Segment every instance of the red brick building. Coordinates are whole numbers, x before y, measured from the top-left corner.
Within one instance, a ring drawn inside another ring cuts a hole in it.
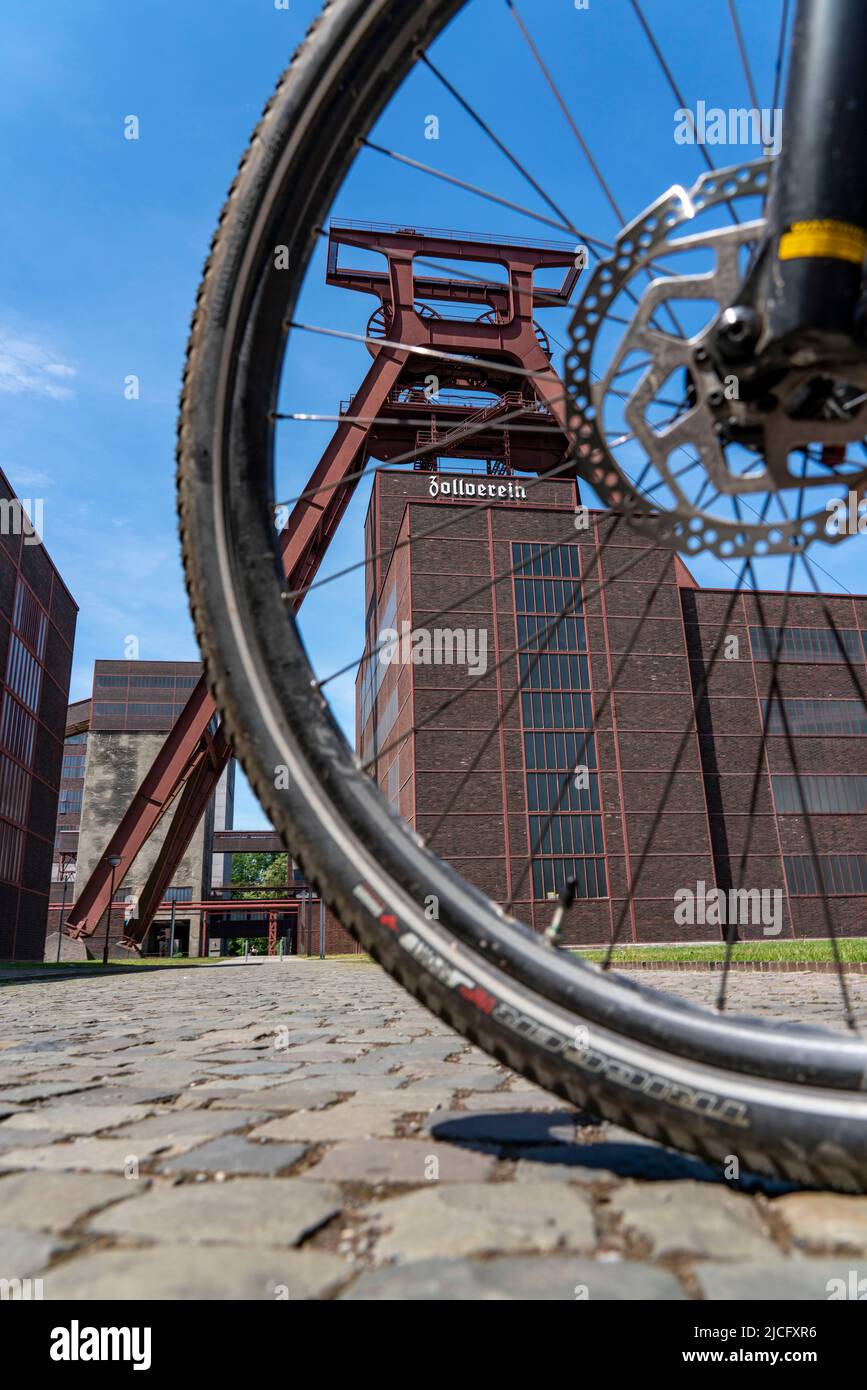
[[[41,960],[43,956],[70,676],[77,607],[4,474],[0,473],[0,960]]]
[[[740,935],[827,935],[822,888],[834,926],[845,935],[867,930],[867,710],[857,690],[866,686],[867,597],[732,593],[699,588],[678,555],[653,546],[606,513],[576,513],[577,491],[572,481],[385,470],[376,475],[366,526],[368,650],[394,632],[392,644],[361,668],[357,691],[358,746],[386,795],[441,856],[487,893],[539,929],[549,922],[557,892],[568,877],[577,877],[579,898],[566,940],[603,943],[617,927],[622,941],[719,940],[721,926],[700,904],[710,890],[763,890],[780,911],[772,932],[756,910]],[[686,926],[674,911],[684,888],[694,894],[695,913]],[[781,642],[778,695],[770,701],[773,650]],[[450,633],[427,648],[414,633]],[[802,775],[802,807],[794,770]]]

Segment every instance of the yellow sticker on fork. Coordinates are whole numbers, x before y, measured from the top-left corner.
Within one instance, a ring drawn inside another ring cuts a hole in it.
[[[778,257],[782,261],[800,258],[827,258],[844,261],[860,265],[867,253],[867,231],[855,225],[831,220],[810,220],[793,223],[791,227],[780,239]]]

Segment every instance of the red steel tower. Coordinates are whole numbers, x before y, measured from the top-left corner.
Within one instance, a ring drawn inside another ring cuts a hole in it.
[[[368,457],[388,462],[415,456],[416,468],[435,468],[439,456],[484,458],[492,475],[517,469],[542,474],[563,466],[568,454],[564,385],[551,363],[550,345],[534,316],[537,308],[568,304],[582,267],[578,249],[569,245],[349,221],[333,221],[329,232],[327,283],[375,296],[380,302],[369,320],[366,337],[372,360],[361,386],[342,407],[335,432],[279,537],[288,588],[298,592],[296,608],[316,574]],[[139,946],[231,754],[204,678],[198,683],[68,916],[70,934],[90,937],[109,906],[114,858],[117,887],[161,819],[173,810],[170,829],[139,899],[139,916],[129,924],[124,944]],[[339,263],[341,247],[354,247],[385,258],[382,270],[357,269]],[[559,288],[540,286],[538,272],[564,270]],[[491,266],[491,279],[475,273],[480,265]],[[440,273],[446,261],[459,264]]]

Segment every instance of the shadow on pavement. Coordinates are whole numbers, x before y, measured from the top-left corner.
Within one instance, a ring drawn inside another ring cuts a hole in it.
[[[543,1112],[518,1110],[507,1113],[477,1113],[453,1112],[431,1121],[429,1131],[433,1139],[487,1152],[497,1151],[500,1157],[539,1165],[539,1180],[544,1180],[546,1167],[574,1168],[576,1182],[624,1178],[652,1181],[688,1180],[722,1184],[731,1189],[775,1195],[798,1190],[797,1185],[743,1172],[738,1180],[724,1179],[722,1172],[701,1160],[616,1128],[613,1136],[605,1133],[610,1127],[574,1111]]]

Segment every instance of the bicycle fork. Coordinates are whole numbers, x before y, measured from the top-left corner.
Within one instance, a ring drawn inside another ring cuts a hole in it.
[[[867,0],[797,0],[784,105],[781,150],[775,162],[767,208],[765,241],[733,304],[722,315],[716,337],[716,349],[725,362],[741,362],[758,376],[787,369],[865,361],[867,317],[862,278],[867,242]]]

